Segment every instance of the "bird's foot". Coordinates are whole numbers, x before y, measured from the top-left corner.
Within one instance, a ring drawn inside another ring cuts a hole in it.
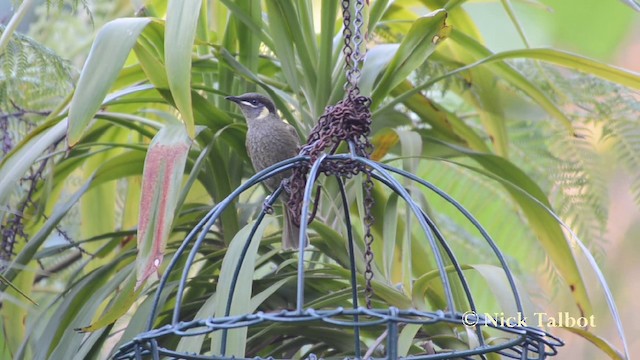
[[[291,194],[291,178],[286,178],[281,181],[281,185],[283,189],[286,193]]]
[[[274,210],[272,205],[270,204],[269,197],[267,197],[264,202],[263,205],[263,210],[266,214],[271,215],[274,213]]]

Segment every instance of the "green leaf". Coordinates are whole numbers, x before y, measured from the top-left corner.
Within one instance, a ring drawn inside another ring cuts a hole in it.
[[[124,282],[121,290],[116,294],[113,302],[106,312],[101,315],[99,319],[92,323],[91,325],[75,329],[76,331],[85,332],[93,332],[103,328],[113,323],[120,318],[130,309],[134,302],[138,299],[142,289],[140,288],[134,292],[134,286],[137,279],[131,273]]]
[[[629,356],[628,346],[621,319],[614,300],[614,297],[604,277],[604,275],[600,269],[595,259],[591,254],[589,250],[579,238],[575,234],[575,233],[564,224],[563,225],[571,235],[573,242],[578,246],[597,277],[603,291],[607,305],[615,323],[618,334],[622,342],[625,355],[628,360]]]
[[[251,16],[237,4],[230,0],[221,0],[220,3],[224,5],[230,11],[233,16],[239,20],[253,32],[258,35],[261,41],[269,48],[273,48],[273,41],[269,33],[265,31],[266,27],[264,23],[261,18],[255,18]]]
[[[26,299],[30,302],[35,305],[39,305],[38,304],[19,288],[1,274],[0,275],[0,283],[7,286],[15,291]]]
[[[394,282],[398,279],[393,279],[392,269],[394,268],[394,263],[397,261],[395,253],[397,240],[398,214],[398,196],[396,193],[392,193],[389,197],[385,206],[383,225],[383,246],[384,272],[387,279],[392,279]]]
[[[36,358],[61,359],[68,359],[73,358],[83,339],[78,333],[69,330],[89,323],[96,313],[103,301],[115,291],[131,272],[133,266],[128,266],[118,270],[119,261],[113,261],[90,273],[77,282],[68,294],[61,298],[62,302],[56,308],[56,314],[47,325],[43,332],[53,335],[52,337],[46,336],[48,341],[44,342],[43,347],[38,347],[38,351],[49,349],[45,358],[43,353],[36,354]],[[128,258],[123,256],[120,260]]]
[[[379,111],[391,108],[397,103],[405,101],[425,89],[446,78],[471,70],[484,63],[490,63],[494,56],[501,56],[498,54],[494,54],[474,39],[454,29],[450,34],[450,38],[476,57],[484,57],[477,61],[440,76],[434,77],[399,96],[392,101],[384,105]],[[524,92],[547,112],[558,120],[573,134],[574,130],[570,120],[539,88],[510,66],[503,62],[490,65],[490,70]],[[494,139],[499,145],[500,154],[505,154],[506,136],[502,115],[494,120],[489,116],[483,116],[487,122],[488,129],[495,128],[493,133]],[[488,83],[487,73],[481,73],[483,80],[478,84],[481,88],[483,99],[488,86],[493,85]],[[489,98],[485,98],[485,102],[492,107],[498,106]],[[480,115],[490,115],[485,111],[492,109],[485,109]]]
[[[439,10],[422,17],[414,22],[409,32],[404,38],[398,49],[379,82],[374,88],[372,96],[372,108],[376,108],[379,103],[384,99],[389,92],[403,81],[433,53],[437,44],[442,40],[447,37],[450,31],[450,27],[446,25],[447,12],[443,10]]]
[[[134,47],[134,51],[146,76],[153,86],[160,89],[164,89],[169,87],[166,71],[160,59],[151,54],[151,52],[143,46],[138,44]]]
[[[614,66],[605,64],[598,61],[564,51],[553,49],[538,48],[536,49],[522,49],[502,52],[490,56],[478,62],[476,65],[509,59],[521,58],[532,59],[536,59],[555,64],[572,69],[582,71],[588,74],[594,75],[636,90],[640,89],[640,74],[636,73]]]
[[[476,264],[468,266],[478,272],[487,283],[487,287],[495,297],[497,299],[500,311],[504,313],[507,316],[517,316],[519,315],[527,318],[529,313],[519,314],[515,304],[513,292],[503,269],[498,266],[483,264]],[[523,301],[523,306],[525,311],[532,311],[534,307],[532,306],[523,292],[516,279],[514,279],[521,298]],[[481,308],[479,311],[483,311]]]
[[[67,125],[67,121],[63,120],[56,123],[49,122],[40,126],[27,137],[0,161],[0,204],[5,204],[17,183],[23,177],[25,173],[36,161],[42,155],[45,150],[55,143],[61,140]]]
[[[165,35],[165,58],[167,77],[170,89],[190,139],[195,137],[195,129],[193,113],[191,105],[191,55],[196,32],[198,17],[202,0],[171,0],[168,5]]]
[[[146,153],[142,151],[131,151],[113,157],[103,163],[96,171],[93,183],[98,184],[122,178],[129,176],[142,175],[144,167],[144,162]]]
[[[150,275],[157,271],[162,262],[165,247],[170,231],[176,209],[175,207],[180,196],[182,180],[186,161],[191,142],[183,124],[176,121],[163,127],[153,139],[146,156],[143,174],[138,233],[137,281],[136,290],[140,287]]]
[[[92,184],[92,188],[81,198],[80,205],[82,210],[80,214],[80,234],[81,238],[89,238],[94,236],[112,231],[116,225],[116,216],[114,211],[104,211],[105,208],[113,209],[117,207],[116,203],[117,199],[114,195],[117,191],[117,183],[114,182],[98,184]],[[115,156],[124,150],[116,147],[92,155],[84,159],[82,167],[85,178],[92,177],[95,170],[101,166],[104,162]],[[107,143],[126,143],[129,134],[118,127],[106,127],[106,131],[101,135],[99,141]],[[101,242],[86,244],[85,249],[90,253],[94,253],[102,246]],[[96,216],[94,214],[103,212],[102,216]],[[110,261],[107,257],[104,261]]]
[[[584,329],[572,327],[566,327],[564,326],[559,328],[561,328],[570,332],[578,335],[590,342],[607,355],[610,359],[615,360],[627,360],[631,357],[625,356],[621,353],[611,344],[605,339],[600,337],[595,334]]]
[[[434,78],[422,84],[384,107],[392,106],[394,102],[398,102],[411,95],[445,78],[474,68],[487,63],[495,73],[523,91],[546,111],[557,119],[573,134],[574,130],[570,120],[539,88],[502,60],[513,58],[531,58],[550,62],[596,75],[610,81],[616,82],[634,89],[640,88],[640,76],[631,72],[576,55],[552,49],[523,49],[494,54],[475,40],[454,29],[451,33],[451,39],[457,42],[466,49],[483,58],[475,62],[457,69],[442,76]]]
[[[27,320],[29,317],[30,307],[19,299],[16,292],[10,289],[2,290],[3,305],[0,312],[1,333],[7,344],[7,350],[14,353],[19,348],[21,343],[27,332]],[[13,285],[17,288],[25,289],[30,294],[32,291],[30,287],[34,282],[37,265],[32,263],[32,265],[23,267],[21,272],[13,279]]]
[[[91,359],[92,355],[100,353],[106,340],[110,338],[110,333],[113,328],[113,324],[103,328],[90,334],[84,338],[82,343],[74,353],[73,356],[77,359]]]
[[[284,38],[273,37],[281,41],[290,41],[294,46],[297,57],[291,60],[297,60],[301,68],[301,79],[305,85],[306,91],[311,95],[317,80],[316,68],[314,60],[317,56],[317,46],[315,40],[315,34],[311,39],[308,34],[306,40],[303,32],[315,31],[310,27],[311,23],[304,5],[306,2],[301,0],[296,7],[291,1],[274,1],[268,2],[269,14],[269,25],[273,22],[277,22],[284,26],[288,37]]]
[[[319,239],[312,238],[311,240],[312,244],[324,254],[329,256],[343,266],[348,266],[349,262],[349,258],[346,243],[346,239],[330,226],[319,222],[312,222],[309,227],[321,235]]]
[[[250,304],[244,313],[248,314],[255,312],[258,307],[272,296],[277,291],[292,279],[290,278],[286,278],[276,282],[258,294],[252,297]],[[195,336],[185,336],[181,338],[177,348],[178,352],[192,351],[199,352],[206,335],[197,335]],[[194,319],[205,319],[211,317],[215,314],[215,309],[218,297],[218,293],[213,293],[205,302],[195,315]]]
[[[58,224],[71,208],[89,188],[91,184],[91,180],[89,180],[79,189],[65,202],[58,205],[40,229],[27,243],[12,261],[3,274],[6,279],[10,281],[19,273],[20,267],[25,265],[32,261],[35,254]],[[6,284],[0,284],[0,292],[6,288]]]
[[[273,51],[281,62],[281,70],[284,76],[294,93],[298,93],[300,89],[300,80],[298,76],[298,69],[297,69],[293,38],[291,31],[295,31],[298,29],[290,29],[287,23],[283,17],[292,16],[292,14],[283,14],[279,1],[268,1],[266,4],[266,10],[269,21],[268,25],[273,39],[277,39],[273,44]]]
[[[181,353],[192,352],[197,353],[201,352],[202,345],[207,335],[203,335],[187,336],[183,336],[180,340],[175,350]],[[218,297],[218,293],[212,293],[198,310],[195,315],[194,319],[204,319],[214,316]]]
[[[414,339],[416,335],[422,326],[419,324],[407,324],[401,331],[398,340],[398,355],[405,358],[408,354],[410,349],[413,344]]]
[[[252,32],[250,27],[241,22],[236,23],[239,48],[238,60],[252,72],[257,74],[260,57],[260,43],[259,34]],[[262,18],[261,6],[260,2],[250,1],[238,2],[238,5],[243,8],[241,11],[251,18],[251,23],[260,23]],[[250,84],[247,88],[248,91],[255,91],[255,85]]]
[[[231,242],[222,263],[218,285],[216,289],[217,300],[215,306],[215,315],[218,317],[238,315],[249,313],[250,309],[252,286],[258,247],[265,228],[271,223],[271,219],[264,219],[259,225],[243,258],[241,259],[242,251],[255,224],[254,221],[248,224],[238,232]],[[247,328],[241,328],[228,331],[225,356],[245,357]],[[221,332],[215,332],[212,336],[212,348],[214,354],[221,354]],[[226,313],[229,297],[232,289],[232,285],[236,286],[232,295],[229,314]],[[236,282],[232,284],[234,274],[240,266]]]
[[[3,325],[1,332],[0,330],[0,357],[9,359],[13,357],[14,358],[11,352],[10,346],[9,342],[11,341],[6,337],[8,337],[10,333],[8,333],[9,329],[5,329]]]
[[[448,110],[440,104],[426,97],[419,93],[414,93],[415,88],[411,86],[410,81],[404,81],[391,92],[392,96],[397,96],[404,99],[403,104],[421,118],[421,121],[431,125],[435,131],[441,134],[452,142],[464,144],[470,148],[479,151],[486,152],[490,150],[480,135],[464,121],[453,112]],[[386,112],[381,113],[375,112],[375,117],[382,117]],[[405,98],[404,94],[413,94],[409,97]]]
[[[336,14],[339,2],[329,1],[322,3],[321,12],[321,30],[319,36],[318,72],[316,88],[316,97],[314,103],[316,109],[322,109],[326,106],[334,84],[332,76],[332,72],[334,64],[333,57],[334,48],[333,47],[334,35],[336,24]],[[321,114],[312,114],[314,118]]]
[[[400,44],[395,43],[393,44],[378,44],[374,46],[368,51],[363,64],[361,76],[359,82],[359,88],[363,94],[372,94],[374,86],[379,77],[387,67],[397,52]]]
[[[116,79],[128,55],[135,44],[139,35],[152,19],[146,18],[120,18],[105,24],[98,34],[95,40],[81,73],[75,93],[71,101],[69,112],[68,142],[70,146],[77,144],[92,118],[100,107],[108,91]]]
[[[140,334],[147,331],[147,324],[151,311],[152,306],[154,306],[155,296],[143,296],[143,299],[141,304],[137,307],[130,320],[122,336],[119,340],[117,345],[112,349],[109,358],[112,358],[115,351],[124,344]],[[160,309],[167,303],[167,299],[173,300],[170,296],[174,294],[177,286],[177,281],[169,281],[166,285],[157,305]]]
[[[414,307],[420,310],[426,311],[430,310],[429,304],[432,304],[431,308],[439,309],[443,309],[445,305],[444,294],[439,269],[435,269],[423,273],[414,283],[411,290],[412,303]],[[447,273],[455,271],[454,266],[448,266],[444,268]],[[460,268],[465,269],[464,265]]]
[[[412,307],[411,301],[407,296],[384,280],[383,281],[381,276],[377,276],[374,274],[372,285],[375,296],[381,299],[388,304],[402,309],[407,309]],[[350,275],[350,270],[339,265],[330,264],[326,266],[344,279],[349,279]],[[360,284],[365,284],[365,280],[363,274],[363,269],[359,269],[357,276],[357,282]],[[363,254],[359,254],[361,259]]]
[[[467,149],[435,141],[436,144],[443,145],[457,152],[474,160],[482,166],[484,170],[463,164],[457,164],[499,181],[518,204],[529,223],[538,240],[566,282],[573,296],[580,313],[584,315],[592,313],[591,303],[587,294],[586,287],[572,251],[562,230],[555,217],[548,212],[551,207],[544,193],[535,182],[528,177],[525,173],[509,161],[499,156],[471,151]]]
[[[375,28],[375,27],[379,22],[386,10],[389,4],[389,0],[377,0],[372,3],[370,10],[368,27],[367,31],[372,34]]]
[[[293,281],[294,277],[289,277],[280,280],[276,282],[270,286],[266,289],[252,297],[249,309],[249,312],[254,312],[262,304],[281,288],[288,282]]]

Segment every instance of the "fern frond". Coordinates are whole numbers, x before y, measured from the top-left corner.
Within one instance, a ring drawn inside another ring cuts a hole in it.
[[[50,100],[43,104],[39,101],[45,96],[54,98],[68,93],[72,86],[71,75],[73,68],[69,62],[28,36],[18,33],[14,33],[5,52],[0,57],[0,76],[3,85],[1,90],[4,95],[0,99],[0,107],[2,113],[9,113],[14,106],[36,110],[41,110],[51,106],[56,102]],[[0,26],[0,33],[4,32],[4,27]]]
[[[581,237],[591,243],[602,238],[607,222],[609,201],[608,196],[608,179],[613,167],[608,160],[611,150],[623,167],[635,174],[640,166],[640,159],[637,154],[640,149],[640,135],[637,129],[637,121],[640,116],[640,109],[637,103],[637,94],[633,94],[631,90],[596,77],[578,72],[530,61],[512,62],[516,68],[552,98],[572,121],[578,133],[573,136],[556,127],[552,121],[544,121],[529,129],[541,131],[549,153],[544,156],[546,168],[531,168],[525,171],[534,171],[536,179],[543,178],[548,179],[546,190],[552,192],[552,201],[560,216],[567,220]],[[636,201],[640,205],[639,182],[634,182],[634,194]],[[542,157],[535,161],[523,162],[524,166],[540,165]],[[526,145],[522,151],[528,151]]]
[[[73,11],[77,11],[80,6],[87,12],[87,14],[91,16],[91,13],[88,4],[87,0],[46,0],[46,4],[47,12],[49,12],[52,7],[56,7],[61,8],[66,5],[70,6]]]
[[[609,138],[613,143],[612,149],[614,154],[618,160],[632,176],[631,192],[636,205],[640,207],[640,174],[637,169],[640,169],[640,127],[638,122],[640,118],[640,109],[635,109],[631,107],[633,114],[624,114],[629,116],[624,116],[620,119],[612,121],[606,127]],[[636,103],[636,107],[640,108]]]

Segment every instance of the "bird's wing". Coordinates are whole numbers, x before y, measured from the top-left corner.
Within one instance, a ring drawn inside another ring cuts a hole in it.
[[[251,147],[248,140],[249,138],[249,131],[247,131],[247,133],[245,143],[245,147],[247,154],[249,158],[249,159],[253,159],[252,153],[251,151]]]
[[[295,140],[295,144],[298,149],[300,146],[300,142],[299,137],[297,132],[293,126],[289,124],[285,124],[287,125],[287,129],[293,136]],[[297,153],[297,148],[296,151]]]

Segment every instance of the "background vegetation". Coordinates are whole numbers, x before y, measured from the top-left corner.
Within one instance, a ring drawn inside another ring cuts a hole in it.
[[[144,329],[158,276],[187,233],[207,211],[253,174],[244,146],[246,126],[223,96],[259,89],[272,95],[284,117],[304,138],[326,106],[343,98],[339,2],[237,1],[62,1],[40,4],[25,0],[3,14],[0,42],[0,144],[0,202],[2,291],[0,358],[101,358]],[[599,327],[587,329],[547,329],[570,343],[560,351],[577,358],[624,358],[626,349],[617,330],[619,325],[589,256],[542,205],[554,210],[591,250],[618,298],[627,333],[634,333],[631,279],[637,275],[634,217],[640,203],[640,143],[637,64],[625,59],[637,59],[638,12],[633,1],[452,1],[430,0],[393,2],[376,0],[367,9],[368,55],[362,71],[361,90],[373,98],[375,158],[412,172],[444,189],[478,218],[505,253],[527,296],[527,310],[595,314]],[[434,267],[426,242],[395,196],[378,186],[376,190],[375,261],[376,307],[438,309],[441,287],[427,281]],[[211,230],[190,277],[183,305],[184,320],[220,314],[216,294],[223,293],[229,275],[225,268],[262,205],[264,189],[255,188]],[[313,224],[306,288],[308,306],[319,308],[349,306],[348,279],[340,205],[327,182],[318,216],[326,222]],[[436,220],[472,278],[478,306],[490,312],[504,310],[506,286],[486,243],[458,214],[431,193],[412,190]],[[280,252],[278,223],[271,220],[245,278],[244,301],[238,300],[235,314],[292,307],[296,254]],[[321,328],[273,327],[237,339],[236,352],[254,354],[304,355],[301,344],[316,344],[314,351],[340,355],[354,344],[333,330]],[[451,329],[440,329],[434,347],[466,348],[472,341]],[[171,278],[156,327],[170,321],[178,275]],[[183,350],[209,350],[216,343],[202,337],[174,344]],[[361,204],[356,178],[348,188],[357,218]],[[423,352],[418,340],[406,352]],[[637,340],[631,339],[631,353],[637,352]],[[365,334],[366,346],[378,335]],[[412,246],[401,240],[413,236]]]

